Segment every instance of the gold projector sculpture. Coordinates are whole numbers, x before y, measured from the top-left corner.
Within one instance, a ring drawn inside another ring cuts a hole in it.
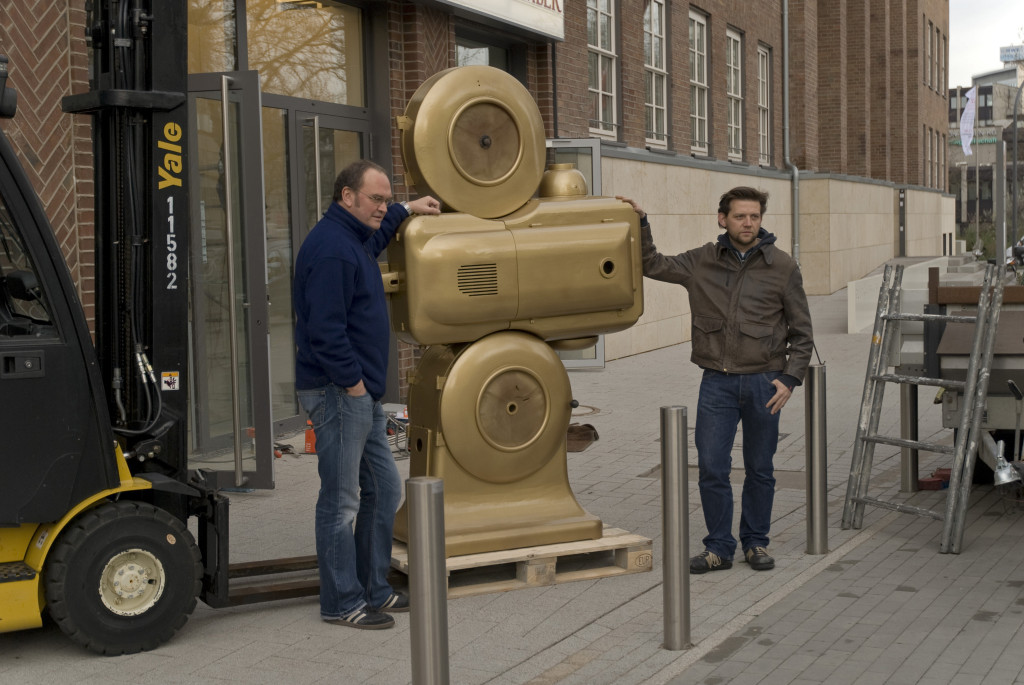
[[[408,439],[411,475],[443,478],[446,556],[601,538],[602,522],[579,506],[568,483],[565,440],[573,406],[569,378],[556,349],[585,349],[601,335],[633,326],[643,311],[638,217],[630,206],[612,198],[588,196],[584,176],[571,165],[554,165],[545,171],[544,129],[539,110],[527,90],[509,74],[491,67],[472,66],[446,70],[427,80],[414,95],[398,123],[408,180],[422,194],[435,195],[446,208],[441,216],[410,216],[389,247],[385,284],[390,294],[393,325],[400,340],[428,347],[410,378]],[[396,518],[395,537],[408,542],[407,510],[404,504]]]

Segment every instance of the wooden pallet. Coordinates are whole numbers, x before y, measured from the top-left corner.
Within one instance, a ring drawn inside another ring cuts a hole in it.
[[[652,543],[650,539],[606,526],[600,539],[555,544],[451,557],[446,560],[449,598],[453,598],[542,586],[580,580],[588,580],[653,570]],[[409,570],[407,545],[396,540],[393,544],[391,567],[408,576]]]

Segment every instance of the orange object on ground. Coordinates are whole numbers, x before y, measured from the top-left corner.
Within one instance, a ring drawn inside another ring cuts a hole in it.
[[[305,438],[304,453],[316,453],[316,439],[314,430],[310,421],[307,420],[307,428],[305,431]]]

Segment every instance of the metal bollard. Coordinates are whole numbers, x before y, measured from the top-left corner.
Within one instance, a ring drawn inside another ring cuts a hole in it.
[[[918,385],[900,384],[901,438],[914,441],[918,440],[919,435],[918,412]],[[901,447],[901,492],[910,493],[918,491],[919,467],[919,453],[917,449],[906,447]]]
[[[686,421],[686,408],[677,406],[661,407],[661,444],[664,554],[663,567],[664,645],[667,650],[682,650],[691,646],[690,633],[690,618],[688,528],[688,487]]]
[[[807,554],[822,555],[828,553],[827,530],[827,442],[825,365],[812,365],[808,368],[806,388],[805,439],[807,457],[806,464],[807,518]]]
[[[446,566],[445,557],[443,480],[431,477],[415,477],[407,480],[409,527],[409,573],[412,682],[416,685],[449,685],[449,661]]]

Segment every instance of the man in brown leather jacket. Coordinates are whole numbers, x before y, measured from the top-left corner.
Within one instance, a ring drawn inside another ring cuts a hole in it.
[[[777,447],[780,413],[795,386],[802,384],[813,346],[811,319],[799,267],[793,258],[775,246],[776,237],[760,226],[769,195],[750,187],[736,187],[719,198],[718,224],[725,231],[716,241],[671,257],[656,250],[645,212],[633,201],[623,197],[641,216],[643,275],[656,280],[677,283],[687,288],[692,318],[692,361],[704,370],[698,402],[695,430],[702,506],[708,533],[704,540],[705,551],[689,560],[692,574],[731,568],[737,540],[732,534],[733,500],[730,478],[732,449],[738,425],[742,422],[745,475],[742,494],[739,539],[746,560],[755,571],[775,568],[767,547],[774,493],[773,458]]]

